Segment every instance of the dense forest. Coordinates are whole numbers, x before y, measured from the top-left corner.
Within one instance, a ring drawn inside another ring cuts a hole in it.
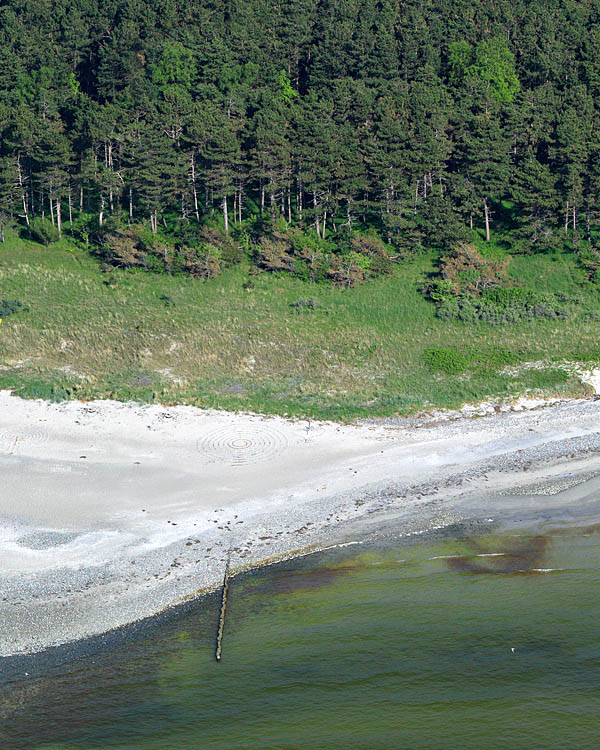
[[[583,253],[592,276],[600,266],[594,245],[600,219],[600,2],[593,0],[192,0],[182,3],[171,0],[7,0],[0,10],[0,225],[10,224],[47,245],[65,234],[93,248],[109,264],[212,276],[247,253],[256,269],[291,272],[304,278],[348,285],[389,270],[391,264],[423,249],[467,248],[459,259],[485,265],[479,253],[467,244],[478,232],[483,242],[497,235],[511,253],[546,252],[566,244]]]

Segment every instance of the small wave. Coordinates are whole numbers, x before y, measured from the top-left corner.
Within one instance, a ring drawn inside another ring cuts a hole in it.
[[[464,557],[463,555],[443,555],[439,556],[435,556],[430,558],[428,558],[428,560],[447,559],[451,559],[455,558]]]
[[[472,555],[461,555],[457,554],[453,555],[446,555],[436,556],[428,558],[428,560],[447,559],[458,559],[474,557],[486,557],[505,556],[510,553],[501,552],[496,553],[480,553]]]
[[[349,542],[341,543],[329,545],[330,546],[320,547],[310,552],[313,553],[321,552],[329,550],[362,544],[365,542],[361,541],[351,541]]]
[[[566,569],[560,568],[532,568],[534,569],[530,569],[534,572],[538,572],[543,573],[559,571],[563,571]]]

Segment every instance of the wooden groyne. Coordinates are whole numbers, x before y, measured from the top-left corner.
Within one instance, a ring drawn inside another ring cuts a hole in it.
[[[220,609],[218,629],[217,634],[215,655],[216,661],[220,661],[222,650],[222,643],[224,628],[228,594],[229,584],[229,579],[230,561],[228,558],[225,570],[222,588],[221,605]]]

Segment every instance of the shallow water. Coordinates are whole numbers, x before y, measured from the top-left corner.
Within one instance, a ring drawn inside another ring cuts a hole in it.
[[[597,529],[560,532],[432,539],[409,543],[399,539],[332,550],[232,579],[222,663],[213,660],[218,601],[214,596],[164,621],[120,638],[108,649],[98,642],[76,658],[65,654],[63,664],[36,661],[13,663],[0,680],[0,747],[54,750],[119,748],[137,750],[255,748],[259,750],[309,748],[345,749],[406,748],[579,748],[596,747],[600,740],[600,604],[598,599],[600,535]]]

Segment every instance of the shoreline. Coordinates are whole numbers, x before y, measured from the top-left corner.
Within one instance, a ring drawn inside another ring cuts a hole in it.
[[[227,554],[231,554],[233,572],[379,533],[393,525],[409,535],[468,521],[554,515],[573,521],[596,516],[594,489],[600,469],[600,403],[594,400],[567,401],[545,408],[458,419],[347,425],[201,410],[193,407],[139,406],[114,402],[65,402],[58,404],[18,399],[5,391],[0,392],[0,463],[4,480],[0,498],[0,581],[4,592],[0,604],[0,657],[26,654],[100,635],[158,614],[219,587]],[[554,494],[538,492],[539,487],[559,487]]]

